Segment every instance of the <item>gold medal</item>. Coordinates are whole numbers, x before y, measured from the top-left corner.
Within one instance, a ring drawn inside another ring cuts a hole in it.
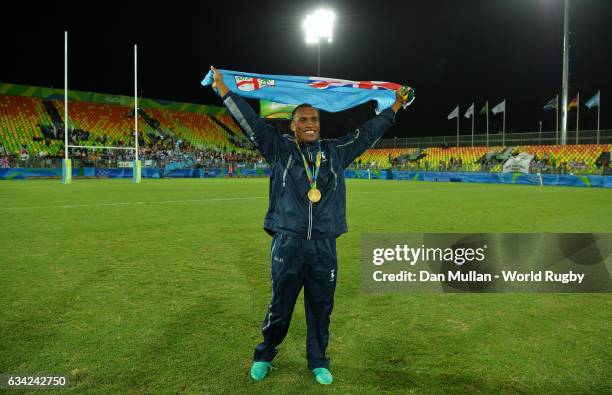
[[[314,188],[313,188],[308,191],[308,198],[311,202],[316,203],[320,201],[321,197],[321,193],[318,189]]]

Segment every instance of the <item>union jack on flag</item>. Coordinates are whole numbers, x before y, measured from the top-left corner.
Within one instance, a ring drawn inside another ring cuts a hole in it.
[[[349,87],[363,89],[383,89],[395,91],[403,85],[389,82],[375,81],[355,81],[329,78],[311,77],[309,79],[309,85],[315,88],[322,89],[332,89],[336,87]]]

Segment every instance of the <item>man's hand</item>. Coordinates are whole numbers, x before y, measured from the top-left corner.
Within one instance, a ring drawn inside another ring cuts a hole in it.
[[[396,113],[405,104],[408,97],[408,87],[402,86],[395,91],[396,95],[396,99],[395,103],[391,106],[391,109]]]
[[[211,69],[213,73],[213,79],[212,88],[219,93],[219,94],[222,98],[229,90],[223,81],[221,73],[217,71],[215,67],[211,65]]]

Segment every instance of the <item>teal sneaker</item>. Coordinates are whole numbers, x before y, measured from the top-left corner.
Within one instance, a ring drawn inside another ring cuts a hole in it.
[[[250,374],[254,381],[259,381],[264,379],[268,374],[271,369],[271,363],[269,362],[261,362],[255,361],[252,366],[251,369]]]
[[[330,371],[326,368],[317,368],[312,370],[318,383],[325,385],[330,385],[333,381],[333,377]]]

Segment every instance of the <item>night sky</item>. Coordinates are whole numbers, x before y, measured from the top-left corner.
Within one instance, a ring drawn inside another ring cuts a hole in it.
[[[492,106],[507,98],[507,131],[536,131],[541,119],[545,130],[554,130],[555,112],[542,112],[542,107],[561,90],[562,71],[563,1],[556,0],[368,1],[339,1],[317,2],[308,1],[265,1],[200,3],[174,1],[137,3],[85,2],[61,6],[59,1],[37,5],[28,2],[3,12],[0,82],[63,88],[63,32],[68,29],[70,37],[70,89],[133,96],[133,43],[139,46],[139,86],[144,97],[207,104],[220,104],[220,99],[200,82],[211,64],[220,68],[268,74],[315,75],[317,64],[316,48],[304,44],[302,18],[319,4],[335,10],[337,22],[333,44],[321,46],[321,76],[355,80],[381,80],[407,84],[415,87],[416,101],[398,117],[398,123],[386,136],[409,137],[455,134],[456,122],[445,119],[457,104],[461,105],[461,131],[470,134],[472,122],[462,116],[472,101],[476,101],[476,132],[484,130],[484,117],[477,114],[487,99]],[[582,104],[601,88],[602,94],[601,129],[611,128],[612,86],[612,0],[573,0],[571,10],[570,99],[580,90]],[[373,115],[374,103],[337,114],[323,114],[322,134],[336,137]],[[597,111],[581,106],[580,129],[595,129]],[[501,129],[501,117],[491,116],[491,131]],[[574,110],[569,118],[568,129],[576,128]]]

